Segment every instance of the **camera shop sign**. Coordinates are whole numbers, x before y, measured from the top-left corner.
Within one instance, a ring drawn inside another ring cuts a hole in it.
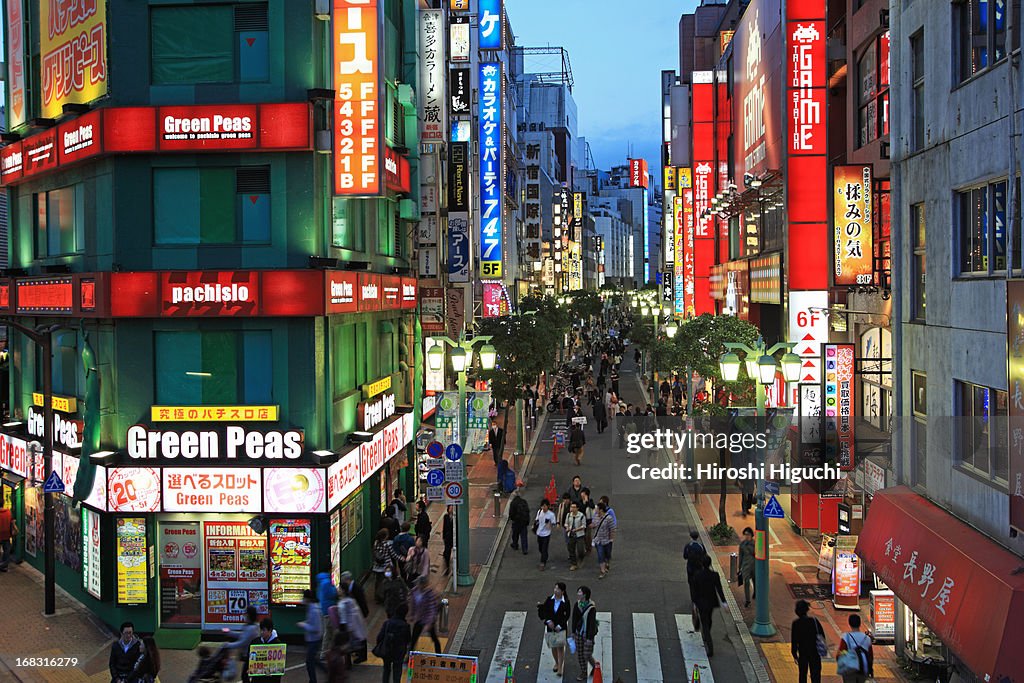
[[[258,431],[235,425],[227,426],[221,429],[167,429],[153,430],[144,425],[133,425],[127,431],[127,451],[130,458],[138,460],[159,460],[179,463],[200,461],[249,460],[259,461],[298,460],[303,455],[304,437],[302,430]]]
[[[363,386],[363,394],[366,400],[359,403],[358,408],[357,422],[360,430],[368,431],[394,416],[396,411],[396,401],[394,393],[391,391],[392,383],[391,377],[386,377],[375,382]]]

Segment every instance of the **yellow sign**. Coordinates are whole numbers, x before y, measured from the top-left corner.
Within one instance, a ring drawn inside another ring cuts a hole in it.
[[[3,493],[3,507],[7,509],[13,509],[12,506],[13,488],[5,484],[2,485]]]
[[[388,376],[371,383],[367,384],[362,387],[365,398],[369,399],[392,388],[392,376]]]
[[[720,55],[724,54],[729,44],[732,40],[736,31],[733,30],[720,31]]]
[[[429,681],[440,683],[472,683],[476,681],[478,676],[478,658],[472,657],[416,652],[410,652],[408,662],[408,682],[417,683]]]
[[[676,179],[677,177],[676,168],[671,166],[666,166],[664,169],[664,191],[676,191]]]
[[[73,103],[86,104],[107,94],[107,79],[106,2],[71,2],[61,3],[43,0],[39,4],[40,73],[42,112],[42,118],[57,118],[63,114],[63,105]]]
[[[151,421],[156,422],[276,422],[279,418],[279,405],[256,405],[254,406],[151,406]]]
[[[148,602],[147,547],[146,518],[118,518],[116,522],[117,592],[119,604],[144,604]]]
[[[249,648],[248,673],[250,677],[256,677],[274,675],[284,675],[286,666],[286,644],[262,644],[255,641]]]
[[[450,11],[468,11],[470,3],[469,0],[450,0]]]
[[[62,397],[54,395],[50,397],[53,410],[65,413],[73,413],[77,412],[77,399],[73,397]],[[45,405],[43,393],[32,393],[33,405],[40,407]]]
[[[676,169],[677,171],[677,190],[692,189],[692,168],[688,167],[681,167]]]

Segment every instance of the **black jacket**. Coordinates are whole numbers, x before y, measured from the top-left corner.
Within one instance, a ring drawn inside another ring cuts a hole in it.
[[[349,586],[350,595],[357,603],[364,618],[368,616],[369,612],[365,591],[359,582],[353,580]]]
[[[579,428],[575,428],[570,433],[569,446],[572,451],[582,447],[586,442],[585,436],[583,430]]]
[[[799,659],[810,660],[820,660],[820,656],[817,651],[817,636],[824,633],[820,624],[816,619],[806,616],[793,620],[791,631],[791,651],[793,656]]]
[[[602,400],[597,400],[594,405],[594,409],[593,411],[595,420],[600,423],[607,421],[607,412],[605,404]]]
[[[109,668],[112,679],[116,680],[119,677],[129,678],[144,658],[145,651],[142,640],[134,636],[128,647],[127,651],[123,648],[119,639],[112,644],[109,659]]]
[[[706,553],[705,547],[698,540],[691,540],[684,549],[683,557],[687,564],[686,568],[688,580],[692,581],[702,568],[702,561],[703,557]]]
[[[504,435],[505,433],[503,428],[498,427],[497,429],[488,429],[488,443],[496,454],[500,456],[504,441]]]
[[[587,640],[593,640],[598,632],[597,617],[597,609],[593,602],[590,603],[590,607],[585,624],[583,622],[583,610],[581,610],[578,602],[573,605],[572,614],[572,633],[578,635],[584,633]]]
[[[568,631],[568,623],[570,616],[570,608],[568,599],[563,597],[557,611],[554,609],[555,602],[553,596],[549,596],[544,602],[538,606],[538,614],[541,620],[545,622],[545,627],[547,631],[553,630],[546,625],[547,621],[551,620],[558,631]]]
[[[378,644],[383,642],[386,633],[391,632],[391,649],[387,654],[386,659],[393,661],[400,661],[404,660],[409,650],[411,639],[411,629],[409,624],[404,620],[393,617],[386,620],[378,634],[377,639]]]
[[[531,521],[529,506],[526,500],[517,495],[513,499],[509,507],[509,519],[514,524],[522,526],[526,526]]]
[[[449,514],[445,514],[442,519],[443,520],[442,537],[444,543],[449,544],[454,543],[454,516]]]
[[[381,519],[380,527],[388,530],[390,541],[397,537],[400,531],[400,527],[397,521],[394,517],[383,515]]]
[[[417,536],[424,536],[429,539],[430,534],[432,530],[432,524],[426,510],[421,510],[417,516],[414,528]]]
[[[694,578],[693,582],[694,586],[693,595],[694,602],[699,610],[711,610],[726,601],[718,573],[708,568],[704,568]]]

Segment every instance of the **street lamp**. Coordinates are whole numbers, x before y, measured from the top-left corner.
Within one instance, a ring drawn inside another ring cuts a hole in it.
[[[673,321],[668,323],[665,327],[665,332],[668,338],[671,339],[675,336],[679,328],[677,324]]]
[[[472,365],[474,345],[481,344],[479,351],[481,366],[483,370],[491,370],[496,366],[497,354],[495,349],[490,343],[492,336],[479,336],[466,341],[464,332],[458,342],[446,337],[433,337],[434,345],[427,353],[429,367],[434,371],[442,369],[445,354],[444,345],[451,347],[449,354],[452,368],[457,374],[459,421],[458,442],[465,448],[468,434],[468,417],[466,408],[467,386],[467,371]],[[473,586],[474,580],[470,570],[469,535],[469,505],[458,505],[457,522],[457,586]],[[468,472],[463,468],[462,488],[464,498],[468,499],[469,494]]]
[[[759,337],[753,349],[742,343],[725,343],[728,352],[721,356],[719,363],[723,381],[734,381],[738,378],[741,361],[736,351],[745,353],[747,375],[756,384],[756,412],[759,417],[766,415],[767,387],[774,382],[777,368],[781,365],[785,382],[793,381],[797,378],[800,366],[800,357],[791,352],[796,343],[785,342],[774,345],[771,349],[767,349],[763,338]],[[759,483],[758,505],[755,514],[755,528],[764,540],[764,558],[755,560],[756,615],[751,630],[752,634],[761,637],[775,636],[776,630],[771,621],[769,595],[769,545],[767,541],[769,529],[769,521],[764,515],[765,498],[764,493],[764,480]],[[781,363],[777,363],[774,354],[785,349]]]

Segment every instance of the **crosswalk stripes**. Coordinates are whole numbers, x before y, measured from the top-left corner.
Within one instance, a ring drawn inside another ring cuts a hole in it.
[[[597,616],[598,626],[598,631],[595,641],[593,657],[601,664],[602,673],[607,672],[608,679],[609,683],[614,679],[612,675],[615,670],[613,664],[612,649],[612,639],[611,612],[598,612]]]
[[[675,619],[682,650],[683,660],[686,666],[687,681],[692,679],[694,665],[698,668],[701,683],[713,683],[714,679],[701,634],[693,630],[692,616],[676,614]]]
[[[654,615],[650,613],[633,613],[633,626],[636,661],[637,683],[660,683],[663,679],[660,655],[660,649]]]
[[[562,683],[563,677],[552,670],[554,667],[554,657],[547,645],[543,637],[541,640],[541,651],[539,663],[537,671],[536,683]],[[568,652],[568,647],[566,651],[567,664],[569,664],[571,655]],[[572,669],[570,664],[568,668]]]
[[[526,621],[526,611],[506,612],[500,629],[493,657],[485,679],[485,683],[505,683],[507,667],[510,663],[514,670]]]

